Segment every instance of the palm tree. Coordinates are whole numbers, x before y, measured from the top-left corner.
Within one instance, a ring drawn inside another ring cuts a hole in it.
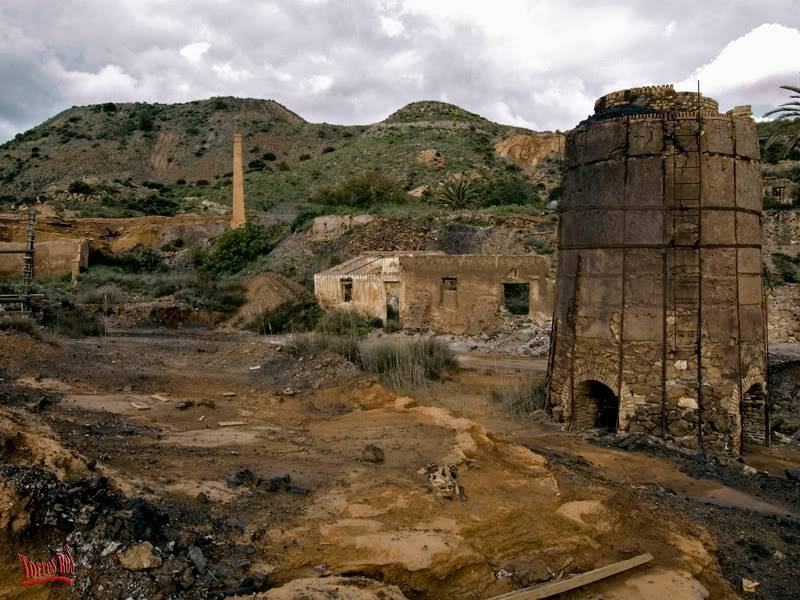
[[[765,117],[773,115],[776,115],[777,128],[768,139],[766,145],[767,148],[776,142],[780,140],[784,142],[784,155],[788,156],[792,151],[800,142],[800,87],[796,86],[785,85],[780,87],[793,93],[790,97],[793,100],[783,104],[779,107],[764,114]]]
[[[463,209],[468,207],[471,203],[474,193],[469,181],[464,177],[459,178],[445,183],[442,188],[440,194],[440,198],[442,203],[454,209]]]

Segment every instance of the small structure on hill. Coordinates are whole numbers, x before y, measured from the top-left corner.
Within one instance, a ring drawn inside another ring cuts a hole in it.
[[[367,317],[398,320],[403,328],[414,330],[428,330],[459,335],[491,334],[501,329],[506,316],[512,314],[523,315],[543,326],[549,319],[552,306],[551,283],[547,278],[550,266],[549,260],[542,256],[531,255],[517,256],[448,255],[438,252],[377,252],[356,257],[314,276],[315,296],[324,308],[353,311]]]
[[[755,122],[742,110],[720,115],[715,101],[689,92],[676,92],[670,85],[613,92],[597,101],[594,115],[567,134],[563,197],[560,208],[556,304],[548,378],[549,407],[554,415],[574,428],[599,427],[652,434],[688,448],[716,452],[739,453],[743,443],[768,443],[768,429],[765,291],[762,278],[761,239],[762,182]]]
[[[788,179],[773,177],[765,177],[763,181],[763,194],[765,200],[769,199],[776,204],[787,206],[792,204],[796,199],[800,198],[800,184]]]
[[[242,154],[242,135],[237,132],[234,136],[233,153],[232,176],[232,203],[231,228],[237,228],[243,226],[246,222],[245,203],[243,173]]]

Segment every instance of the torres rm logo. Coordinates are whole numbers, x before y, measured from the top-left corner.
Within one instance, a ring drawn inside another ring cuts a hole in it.
[[[50,582],[62,582],[72,586],[74,580],[75,564],[70,548],[67,544],[62,551],[57,551],[54,558],[46,561],[38,562],[30,560],[23,554],[17,554],[20,560],[24,569],[24,580],[20,582],[20,586],[30,586]]]

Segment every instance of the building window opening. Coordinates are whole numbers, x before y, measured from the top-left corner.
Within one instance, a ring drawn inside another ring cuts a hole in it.
[[[342,294],[343,302],[352,302],[353,284],[352,279],[341,279]]]
[[[504,305],[511,314],[518,315],[525,315],[529,314],[529,308],[530,286],[528,283],[503,283],[504,299]]]
[[[457,291],[458,285],[457,278],[443,278],[442,282],[443,284],[443,289],[446,291]]]

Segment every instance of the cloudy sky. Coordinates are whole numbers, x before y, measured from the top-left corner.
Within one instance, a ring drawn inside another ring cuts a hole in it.
[[[800,0],[673,0],[669,2],[585,0],[0,0],[0,142],[70,106],[108,101],[187,101],[221,94],[276,99],[308,120],[350,124],[376,122],[412,100],[435,99],[452,102],[497,121],[539,129],[567,129],[591,112],[595,97],[617,88],[672,82],[683,89],[694,89],[699,78],[704,93],[718,98],[724,110],[738,104],[753,104],[757,114],[787,99],[779,84],[800,82]]]

